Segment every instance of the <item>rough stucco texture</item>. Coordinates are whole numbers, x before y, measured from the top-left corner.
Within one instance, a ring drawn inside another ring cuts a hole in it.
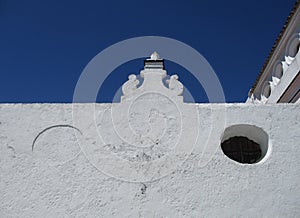
[[[78,127],[72,118],[72,104],[0,104],[0,217],[197,217],[300,217],[300,136],[299,132],[300,122],[300,104],[296,105],[277,104],[273,105],[219,104],[200,104],[196,106],[199,119],[199,136],[194,148],[183,163],[161,177],[157,174],[153,180],[144,180],[126,181],[115,176],[113,171],[107,173],[107,169],[113,169],[113,162],[105,161],[108,167],[103,170],[89,159],[88,155],[81,151],[77,138],[81,137],[85,140],[86,146],[99,143],[90,134],[94,125],[87,123]],[[261,128],[269,135],[268,154],[260,163],[250,165],[237,163],[224,155],[220,147],[220,142],[225,128],[237,124],[250,124]],[[157,146],[156,150],[141,152],[132,147],[118,144],[114,134],[108,132],[110,122],[97,118],[111,109],[111,104],[96,104],[95,125],[107,133],[103,140],[111,141],[103,147],[124,159],[146,165],[153,160],[159,159],[173,147],[167,141],[177,140],[179,123],[171,121],[174,117],[168,118],[166,123],[174,127],[163,133],[169,137],[162,138],[162,146],[158,147],[160,142],[154,142]],[[131,173],[130,169],[122,169],[129,166],[114,166],[125,175]],[[159,118],[151,120],[155,123],[162,116],[155,110],[150,113]],[[177,110],[166,104],[164,108],[166,113]],[[78,104],[77,107],[89,113],[85,108],[88,104]],[[219,116],[225,116],[227,121],[224,125]],[[133,122],[131,127],[139,129],[143,125],[139,126]],[[31,145],[36,138],[33,150]],[[211,119],[212,112],[216,115]],[[81,125],[85,120],[83,115]],[[75,126],[77,130],[67,125]],[[197,129],[194,125],[190,129]],[[214,127],[217,131],[210,131]],[[186,109],[184,113],[190,113]]]

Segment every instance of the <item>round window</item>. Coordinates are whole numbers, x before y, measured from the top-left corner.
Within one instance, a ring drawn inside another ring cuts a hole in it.
[[[247,124],[237,124],[239,125],[234,125],[226,128],[222,137],[221,144],[221,148],[225,155],[231,159],[240,163],[247,164],[252,164],[260,162],[266,155],[269,150],[270,152],[269,145],[269,139],[267,133],[262,129],[256,126]]]
[[[259,144],[251,140],[250,141],[247,137],[239,136],[235,136],[237,137],[232,137],[225,141],[221,144],[221,147],[225,155],[229,157],[229,158],[241,163],[247,163],[249,164],[256,163],[261,157],[262,152]]]

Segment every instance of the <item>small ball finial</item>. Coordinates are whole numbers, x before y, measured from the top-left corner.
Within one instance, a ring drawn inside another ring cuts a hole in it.
[[[156,51],[152,53],[150,57],[151,60],[156,60],[160,59],[160,56],[159,55]]]

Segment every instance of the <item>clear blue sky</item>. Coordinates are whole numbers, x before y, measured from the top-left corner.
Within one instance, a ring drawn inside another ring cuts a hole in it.
[[[227,102],[244,102],[270,50],[294,4],[293,0],[220,1],[203,0],[167,1],[106,1],[28,0],[24,1],[8,0],[0,0],[0,102],[72,102],[73,92],[77,81],[83,69],[93,57],[107,47],[124,39],[141,36],[164,36],[179,40],[191,46],[201,53],[209,62],[217,74],[222,85]],[[142,58],[120,66],[109,76],[100,90],[98,102],[109,102],[118,88],[125,82],[128,74],[134,73],[138,74],[143,65]],[[208,102],[205,94],[198,82],[187,72],[182,68],[171,62],[167,62],[166,66],[169,74],[177,73],[184,85],[188,87],[197,102]]]

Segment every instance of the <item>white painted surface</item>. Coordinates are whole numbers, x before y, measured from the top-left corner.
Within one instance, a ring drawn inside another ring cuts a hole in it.
[[[102,115],[109,112],[113,105],[109,104],[95,104],[95,118],[90,124],[90,110],[94,105],[90,104],[0,104],[0,217],[295,217],[300,216],[300,136],[299,132],[300,122],[300,104],[253,105],[249,104],[206,104],[192,105],[197,109],[199,134],[197,142],[187,160],[174,171],[162,178],[149,182],[127,182],[106,175],[94,166],[80,150],[76,137],[88,147],[99,142],[94,138],[95,126],[101,130],[107,140],[112,140],[109,148],[99,143],[99,147],[105,148],[108,153],[112,152],[116,155],[134,162],[146,165],[152,163],[152,159],[148,160],[141,158],[129,159],[137,147],[120,146],[110,130],[110,124],[102,120],[108,117]],[[264,162],[252,165],[242,165],[227,158],[219,147],[224,128],[236,124],[251,124],[263,129],[268,135],[272,151]],[[166,102],[161,105],[156,105],[159,111],[153,111],[147,123],[138,123],[144,119],[134,119],[130,121],[135,131],[147,131],[148,127],[162,120],[163,114],[168,112],[176,117],[167,118],[164,147],[156,149],[149,157],[158,159],[158,153],[168,153],[173,140],[180,140],[176,133],[179,122],[173,102]],[[38,136],[32,152],[32,143],[36,136],[46,128],[58,124],[65,124],[75,125],[82,133],[66,126],[52,128]],[[80,117],[81,127],[72,122],[72,106],[83,112]],[[126,166],[114,166],[122,172],[132,173]],[[183,117],[194,116],[191,111],[182,109]],[[198,127],[193,124],[185,128],[193,133]],[[138,101],[133,115],[140,117]],[[149,137],[160,137],[160,133],[153,130]],[[226,126],[221,122],[226,107]],[[127,119],[119,119],[120,125],[129,121]],[[108,159],[106,164],[114,164]],[[180,156],[186,154],[175,153]],[[168,129],[172,124],[174,128]],[[146,105],[150,100],[145,100]]]

